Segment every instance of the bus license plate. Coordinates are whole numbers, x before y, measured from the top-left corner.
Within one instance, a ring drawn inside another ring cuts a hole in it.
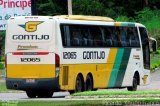
[[[35,83],[35,79],[26,79],[26,83]]]

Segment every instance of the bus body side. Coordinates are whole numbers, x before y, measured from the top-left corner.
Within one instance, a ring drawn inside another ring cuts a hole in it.
[[[6,63],[6,84],[8,89],[12,89],[28,91],[31,96],[32,97],[34,93],[30,93],[30,92],[43,91],[55,91],[59,90],[59,83],[57,73],[58,71],[56,65],[56,53],[56,46],[55,48],[56,41],[55,34],[56,36],[55,29],[55,21],[50,17],[41,17],[37,16],[39,17],[22,17],[12,18],[8,21],[8,25],[6,39],[5,45]]]
[[[67,42],[65,41],[73,38],[70,34],[71,34],[73,30],[72,28],[82,28],[82,30],[89,28],[87,27],[95,26],[96,28],[104,26],[108,27],[109,26],[115,27],[115,22],[103,22],[81,21],[72,21],[58,20],[57,22],[58,28],[60,25],[60,30],[57,30],[59,35],[58,34],[59,49],[58,49],[60,56],[60,61],[61,61],[59,82],[61,90],[75,91],[77,85],[76,84],[77,78],[80,77],[82,82],[82,91],[86,90],[88,75],[91,79],[93,84],[93,88],[91,89],[106,88],[115,88],[132,87],[133,85],[133,80],[136,75],[137,79],[137,84],[140,85],[145,85],[149,84],[150,78],[150,70],[145,70],[143,66],[143,55],[141,43],[141,39],[139,30],[139,26],[136,24],[134,24],[133,28],[135,28],[137,32],[139,46],[135,47],[109,47],[105,46],[101,47],[91,46],[73,46]],[[117,27],[123,27],[121,26],[116,26]],[[67,38],[64,37],[67,36]]]

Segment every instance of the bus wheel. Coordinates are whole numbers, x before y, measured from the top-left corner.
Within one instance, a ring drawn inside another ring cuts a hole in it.
[[[76,79],[75,88],[75,90],[69,90],[70,95],[71,94],[79,92],[82,92],[84,90],[84,86],[83,77],[80,76],[82,75],[78,75]]]
[[[75,92],[82,92],[83,86],[82,80],[80,76],[78,75],[76,79]]]
[[[138,83],[138,79],[136,75],[134,75],[133,80],[132,86],[131,87],[127,87],[128,91],[136,91],[137,89]]]
[[[76,92],[73,90],[72,90],[67,91],[71,94],[70,95]]]
[[[30,98],[36,98],[37,94],[35,91],[26,91],[27,96]]]
[[[90,75],[87,75],[86,82],[86,91],[91,91],[93,88],[93,83],[92,79]]]
[[[97,91],[98,89],[99,88],[94,88],[93,91]]]
[[[39,91],[38,93],[38,97],[41,98],[52,98],[53,94],[53,91]]]

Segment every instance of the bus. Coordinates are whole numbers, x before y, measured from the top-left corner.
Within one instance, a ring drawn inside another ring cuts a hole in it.
[[[68,91],[71,93],[95,90],[97,89],[114,88],[126,88],[130,91],[136,91],[138,85],[146,85],[150,83],[150,62],[149,39],[145,26],[139,23],[129,22],[116,22],[112,19],[108,17],[93,16],[69,15],[63,15],[61,16],[31,16],[13,17],[8,20],[8,25],[6,33],[5,50],[6,62],[5,60],[6,68],[6,85],[8,89],[22,90],[26,92],[27,96],[31,98],[40,97],[52,97],[53,93],[59,91]]]

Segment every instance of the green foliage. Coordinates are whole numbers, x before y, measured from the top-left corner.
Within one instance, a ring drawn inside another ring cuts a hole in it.
[[[136,18],[139,22],[140,21],[144,22],[152,19],[154,14],[149,8],[144,8],[142,11],[136,12]]]
[[[55,15],[64,14],[63,9],[58,3],[59,3],[58,0],[38,0],[37,3],[38,15],[45,15],[50,16]]]
[[[0,69],[4,69],[4,63],[2,62],[0,62]]]
[[[47,102],[39,101],[18,101],[20,102],[13,101],[0,101],[0,105],[2,105],[2,106],[6,103],[10,104],[9,103],[11,104],[12,102],[13,105],[18,103],[18,106],[118,106],[116,105],[121,106],[132,106],[137,105],[135,106],[139,105],[154,104],[158,104],[160,103],[160,99],[158,98],[127,98],[121,99],[123,98],[112,99],[104,98],[106,99],[92,100],[75,100],[59,101],[45,101]]]
[[[149,36],[152,36],[154,39],[155,37],[158,43],[158,47],[160,47],[160,10],[151,10],[148,8],[146,8],[144,9],[143,10],[136,13],[136,18],[135,16],[136,21],[141,23],[145,25],[148,30]]]
[[[130,21],[135,22],[135,19],[131,17],[123,16],[119,16],[114,20],[122,22],[128,21],[129,22]]]
[[[129,17],[122,15],[121,15],[114,19],[117,21],[128,21],[137,22],[141,23],[145,25],[148,31],[149,36],[155,38],[156,38],[158,46],[159,48],[160,46],[160,10],[152,10],[148,8],[144,8],[144,9],[138,12],[136,12],[136,16],[134,17]]]
[[[117,1],[115,0],[103,1],[105,0],[73,0],[73,14],[78,15],[80,14],[85,15],[90,15],[101,16],[105,16],[115,18],[120,15],[129,15],[125,12],[125,8],[121,5],[116,4]]]
[[[160,54],[160,50],[158,50],[154,53],[156,54]]]
[[[153,70],[159,67],[160,65],[160,64],[154,63],[156,64],[151,64],[151,70]]]
[[[76,93],[71,96],[96,96],[105,95],[109,96],[110,94],[110,96],[117,95],[138,95],[136,96],[141,95],[147,95],[154,94],[152,95],[156,94],[160,94],[160,91],[154,90],[156,91],[149,90],[151,91],[134,91],[136,92],[128,91],[123,91],[123,92],[120,90],[114,90],[108,91],[104,90],[106,91],[89,91],[77,93]]]
[[[73,12],[74,14],[95,15],[106,16],[114,18],[124,15],[128,17],[134,17],[137,12],[143,10],[144,7],[146,7],[146,5],[144,1],[143,0],[133,1],[135,0],[130,1],[122,0],[72,0],[73,8]],[[52,15],[63,14],[67,14],[67,0],[37,0],[38,3],[37,4],[38,15]],[[153,0],[149,2],[151,4],[147,7],[150,8],[160,8],[160,6],[159,7],[158,3],[160,4],[160,2],[157,0]],[[148,13],[148,11],[146,8],[146,12]],[[139,17],[141,17],[140,14]],[[144,14],[143,12],[142,14]],[[149,17],[148,15],[147,17]]]
[[[6,86],[5,82],[0,82],[0,92],[10,91],[6,88]]]
[[[0,62],[5,61],[4,60],[4,54],[5,40],[5,31],[0,31]],[[3,69],[4,68],[2,64],[0,63],[0,69]]]
[[[122,22],[125,21],[129,21],[130,19],[126,16],[119,16],[114,20]]]
[[[160,49],[158,49],[155,54],[154,51],[151,55],[151,68],[152,70],[156,68],[160,67]]]
[[[5,40],[5,36],[6,32],[4,31],[0,31],[0,46],[1,44],[3,48],[4,46]]]
[[[103,4],[97,0],[73,0],[73,14],[77,14],[80,15],[78,14],[89,15],[96,15],[103,16],[104,14],[105,9]]]

